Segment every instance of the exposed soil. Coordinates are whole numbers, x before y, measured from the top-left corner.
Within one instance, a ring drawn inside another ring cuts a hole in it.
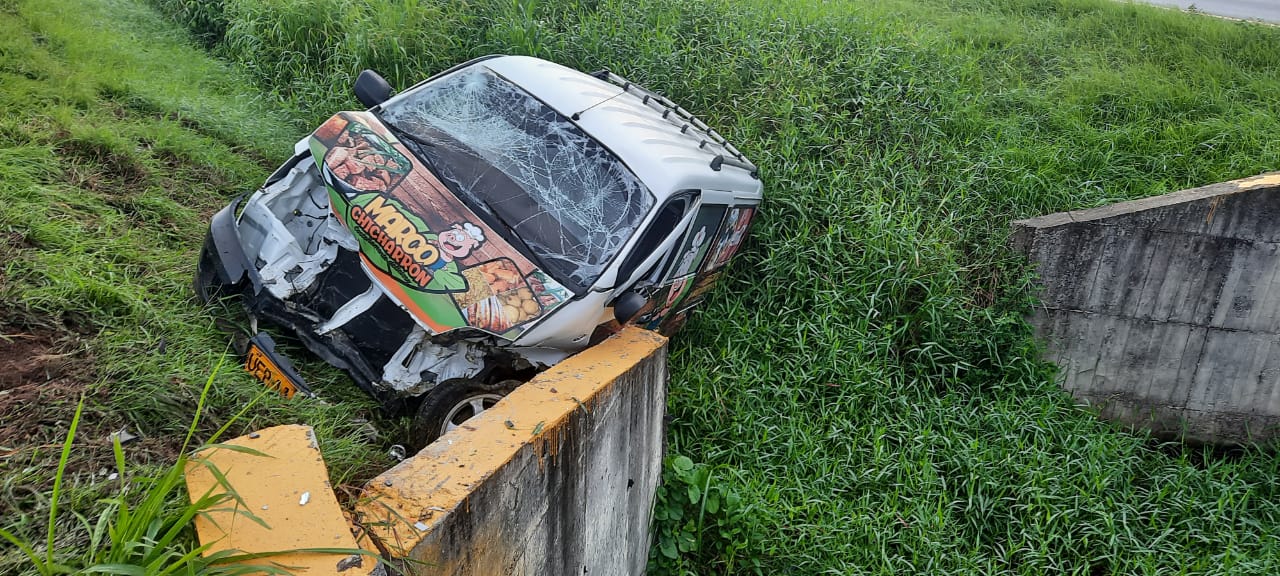
[[[33,247],[26,237],[21,233],[14,231],[0,233],[0,267],[9,262],[16,260],[21,251]],[[3,284],[3,275],[0,275],[0,284]]]
[[[69,184],[93,191],[134,190],[144,184],[149,176],[148,168],[136,157],[121,152],[106,143],[67,135],[58,139],[57,150],[58,156],[67,161],[69,168],[65,173]]]
[[[92,362],[81,349],[78,336],[70,334],[61,334],[44,327],[3,326],[0,330],[0,445],[9,448],[22,444],[29,444],[31,439],[43,436],[46,428],[53,426],[65,428],[74,412],[76,402],[92,380]]]
[[[102,480],[115,469],[109,434],[124,428],[124,419],[108,409],[109,391],[103,386],[95,386],[96,376],[94,360],[80,334],[50,321],[46,323],[0,324],[0,518],[13,513],[31,512],[45,500],[38,495],[50,489],[61,451],[81,397],[85,404],[65,472],[66,477],[74,482]],[[140,438],[127,444],[125,449],[129,462],[171,461],[176,457],[177,445],[162,439]],[[50,486],[28,484],[30,478],[48,479]]]

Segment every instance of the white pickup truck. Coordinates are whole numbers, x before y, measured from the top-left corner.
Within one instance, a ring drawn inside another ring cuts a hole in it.
[[[344,370],[392,411],[416,410],[415,443],[424,444],[484,410],[523,381],[593,342],[609,327],[632,322],[668,334],[677,329],[712,286],[741,243],[763,195],[757,169],[716,131],[667,99],[606,71],[587,74],[531,57],[492,56],[461,64],[393,96],[387,82],[371,70],[361,73],[354,90],[368,110],[338,113],[295,146],[295,155],[246,200],[238,198],[214,217],[199,260],[195,289],[202,300],[237,296],[247,308],[252,326],[245,351],[250,371],[287,395],[311,392],[258,324],[259,319],[285,329],[328,362]]]

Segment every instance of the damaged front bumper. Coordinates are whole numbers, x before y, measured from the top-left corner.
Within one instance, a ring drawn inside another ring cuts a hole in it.
[[[225,298],[238,298],[250,317],[252,327],[247,334],[239,334],[239,351],[245,359],[247,370],[270,387],[280,390],[286,397],[314,395],[290,361],[276,350],[274,339],[258,326],[259,320],[285,328],[301,341],[307,349],[328,363],[347,372],[360,387],[376,399],[389,413],[398,413],[407,407],[409,398],[380,386],[378,372],[346,330],[334,330],[320,336],[314,329],[323,322],[325,310],[310,309],[308,303],[335,310],[351,297],[353,289],[336,290],[332,284],[360,285],[362,279],[366,289],[370,283],[360,269],[355,256],[343,250],[328,274],[317,281],[316,293],[327,293],[327,297],[316,300],[303,294],[285,301],[264,288],[262,279],[243,247],[237,215],[243,200],[241,196],[214,215],[200,253],[193,288],[200,301],[207,304]],[[383,335],[408,332],[412,323],[401,311],[402,320],[365,331]],[[376,319],[370,314],[365,323]]]
[[[243,199],[242,195],[214,215],[199,257],[193,288],[201,302],[207,304],[229,289],[239,286],[248,275],[256,293],[260,288],[260,281],[245,255],[240,242],[235,220],[236,211]]]
[[[215,215],[200,254],[194,290],[203,302],[237,297],[251,318],[248,338],[260,335],[259,322],[280,328],[330,365],[346,372],[390,414],[399,414],[412,407],[439,382],[459,378],[479,379],[510,378],[529,374],[534,367],[516,351],[491,345],[483,338],[470,338],[460,331],[435,336],[416,323],[406,311],[384,293],[364,269],[351,235],[328,210],[327,196],[309,162],[302,162],[280,179],[247,198],[235,200]],[[308,389],[296,371],[282,369],[288,364],[272,346],[260,346],[261,364],[282,367],[278,372],[257,365],[247,367],[269,385],[287,391]],[[242,346],[242,353],[249,353],[252,347]]]

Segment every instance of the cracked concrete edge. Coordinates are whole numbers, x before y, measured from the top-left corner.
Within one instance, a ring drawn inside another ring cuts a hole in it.
[[[1154,403],[1148,399],[1135,397],[1120,391],[1099,391],[1075,396],[1082,406],[1093,411],[1100,417],[1123,427],[1127,426],[1149,429],[1156,438],[1222,445],[1243,445],[1257,442],[1259,438],[1274,438],[1280,427],[1280,416],[1236,411],[1201,410],[1183,405]]]
[[[359,523],[390,557],[431,564],[433,559],[413,557],[415,550],[456,511],[466,506],[472,493],[523,451],[537,450],[535,441],[560,434],[560,429],[575,411],[592,411],[596,399],[610,391],[620,378],[665,347],[666,339],[656,333],[629,326],[620,333],[560,363],[519,388],[490,409],[367,483],[356,511]],[[554,458],[554,454],[538,454],[539,459]]]

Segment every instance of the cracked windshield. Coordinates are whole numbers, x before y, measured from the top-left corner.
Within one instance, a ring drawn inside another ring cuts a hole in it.
[[[558,113],[484,67],[479,67],[456,74],[388,105],[381,114],[384,121],[398,131],[404,141],[472,208],[511,233],[518,246],[521,242],[537,263],[557,280],[579,294],[591,285],[635,230],[654,201],[650,193],[615,156]]]

